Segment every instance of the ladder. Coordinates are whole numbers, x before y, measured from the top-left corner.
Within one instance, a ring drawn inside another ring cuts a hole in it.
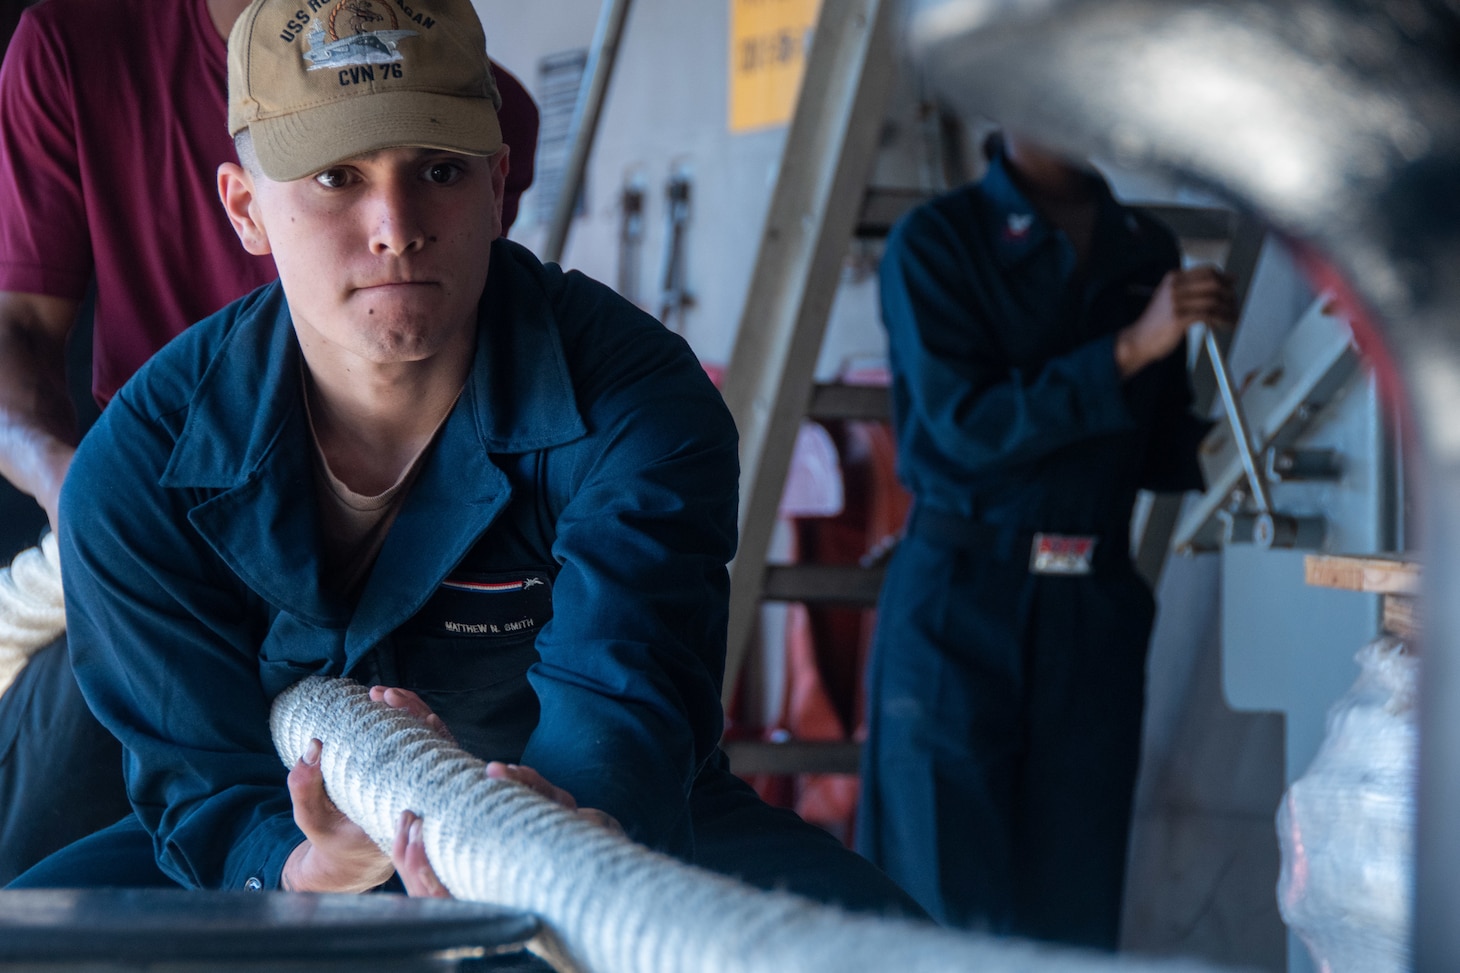
[[[765,562],[799,424],[808,411],[814,369],[839,281],[839,272],[859,214],[842,202],[863,195],[874,162],[895,67],[893,45],[894,0],[823,0],[796,107],[722,392],[740,433],[741,495],[738,554],[732,564],[724,703],[728,708],[748,652],[764,585]]]
[[[766,564],[799,425],[805,419],[887,419],[891,413],[886,388],[814,383],[814,371],[851,237],[884,237],[899,217],[930,197],[926,192],[869,188],[895,67],[893,49],[894,0],[823,0],[796,111],[789,132],[723,390],[741,437],[739,550],[732,564],[724,703],[729,708],[754,640],[759,608],[764,601],[795,601],[875,608],[883,579],[881,567]],[[1184,241],[1226,246],[1225,268],[1237,279],[1238,305],[1243,306],[1266,234],[1261,223],[1223,209],[1163,206],[1147,208]],[[857,773],[858,743],[791,741],[779,743],[728,741],[724,746],[738,773]],[[1138,568],[1152,585],[1158,580],[1180,511],[1182,497],[1154,497],[1142,512],[1139,538],[1134,547]],[[1193,376],[1196,409],[1204,415],[1216,394],[1212,368],[1199,361]],[[859,198],[860,209],[842,202]]]

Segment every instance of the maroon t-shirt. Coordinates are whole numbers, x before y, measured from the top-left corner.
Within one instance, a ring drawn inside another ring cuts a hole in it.
[[[219,162],[236,159],[226,123],[226,45],[208,17],[205,0],[47,0],[24,13],[0,68],[0,289],[81,300],[93,275],[97,287],[92,388],[103,406],[134,371],[183,328],[276,276],[273,260],[244,252],[218,201],[215,173]],[[537,126],[537,109],[515,78],[497,69],[503,95],[502,128],[513,153],[505,210],[515,214],[517,197],[530,181]]]

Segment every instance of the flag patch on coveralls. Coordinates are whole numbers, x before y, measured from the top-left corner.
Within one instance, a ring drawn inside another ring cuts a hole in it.
[[[532,571],[489,575],[462,572],[449,576],[412,621],[412,628],[431,634],[460,638],[509,638],[535,634],[552,616],[551,580],[545,572]]]
[[[1090,536],[1082,536],[1035,533],[1031,547],[1030,571],[1035,574],[1058,575],[1087,575],[1092,573],[1093,555],[1098,538]]]

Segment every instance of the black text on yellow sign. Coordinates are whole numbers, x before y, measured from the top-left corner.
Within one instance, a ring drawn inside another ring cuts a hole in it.
[[[729,129],[735,132],[786,124],[791,118],[798,95],[821,0],[731,0],[729,114]]]

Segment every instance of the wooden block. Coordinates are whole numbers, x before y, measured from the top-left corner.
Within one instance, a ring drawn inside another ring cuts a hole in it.
[[[1382,599],[1383,629],[1385,633],[1399,637],[1409,641],[1417,640],[1420,634],[1419,600],[1411,596],[1392,594],[1385,594]]]
[[[1418,561],[1399,555],[1380,555],[1364,556],[1319,554],[1306,556],[1305,561],[1305,582],[1309,585],[1372,593],[1414,595],[1419,594],[1421,566]]]

